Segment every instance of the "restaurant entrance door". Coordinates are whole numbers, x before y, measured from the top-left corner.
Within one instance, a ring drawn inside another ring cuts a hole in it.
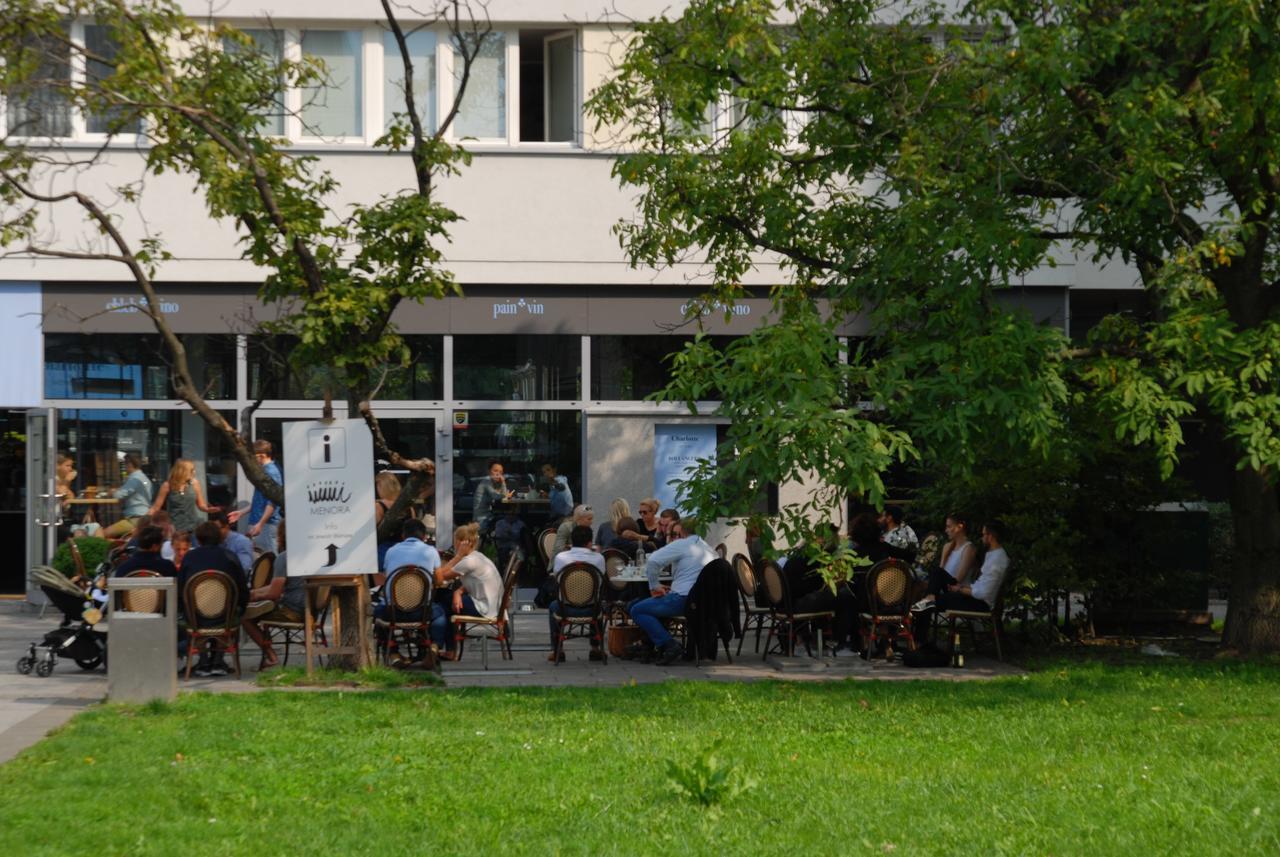
[[[25,565],[19,569],[15,580],[11,574],[4,579],[4,592],[22,592],[26,590],[25,580],[27,568],[50,563],[57,545],[58,529],[64,523],[55,482],[57,456],[56,441],[56,409],[41,408],[25,411],[25,441],[22,452],[25,475],[25,489],[24,518],[26,522],[25,543]],[[44,595],[37,590],[28,594],[29,599],[43,603]],[[6,454],[8,437],[6,432]]]

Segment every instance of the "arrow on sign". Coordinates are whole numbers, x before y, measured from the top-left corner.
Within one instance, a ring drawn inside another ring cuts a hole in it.
[[[328,561],[324,567],[327,567],[336,565],[337,559],[337,554],[339,549],[337,545],[331,543],[324,548],[328,551]]]

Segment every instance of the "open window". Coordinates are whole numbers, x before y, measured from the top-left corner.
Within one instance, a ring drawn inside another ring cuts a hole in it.
[[[520,58],[520,86],[519,101],[521,142],[575,143],[577,139],[580,105],[577,66],[577,38],[575,30],[520,30],[519,36]]]

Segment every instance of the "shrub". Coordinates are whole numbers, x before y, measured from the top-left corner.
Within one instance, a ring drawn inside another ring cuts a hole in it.
[[[90,536],[76,537],[76,545],[82,557],[86,572],[92,574],[99,564],[105,561],[112,546],[112,542],[103,538]],[[51,563],[54,568],[69,578],[78,572],[68,544],[64,542],[58,546]]]

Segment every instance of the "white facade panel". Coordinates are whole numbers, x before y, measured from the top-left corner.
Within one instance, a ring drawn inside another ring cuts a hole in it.
[[[43,342],[41,328],[42,289],[38,283],[20,282],[16,283],[0,283],[0,336],[3,370],[0,374],[0,408],[26,408],[42,406]]]

